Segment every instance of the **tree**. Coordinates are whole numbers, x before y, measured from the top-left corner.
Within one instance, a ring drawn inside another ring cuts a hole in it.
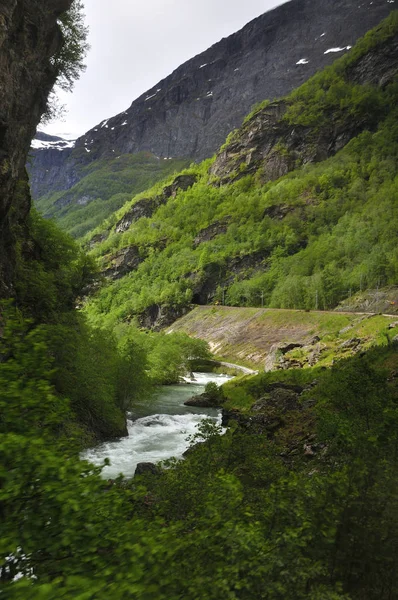
[[[71,7],[69,10],[61,15],[58,22],[64,38],[64,42],[60,50],[52,59],[57,71],[57,78],[56,85],[66,91],[70,91],[73,87],[74,83],[79,77],[81,72],[85,70],[84,59],[89,49],[89,45],[87,41],[88,29],[84,23],[83,5],[82,0],[73,0]]]
[[[83,5],[82,0],[73,0],[70,9],[64,13],[59,17],[58,22],[63,38],[63,43],[61,47],[51,60],[56,72],[56,80],[52,91],[50,92],[47,103],[47,108],[42,118],[42,123],[46,123],[54,119],[62,117],[66,107],[61,103],[56,90],[58,88],[67,92],[72,90],[75,82],[86,68],[84,60],[90,47],[87,41],[88,33],[88,29],[84,23]]]

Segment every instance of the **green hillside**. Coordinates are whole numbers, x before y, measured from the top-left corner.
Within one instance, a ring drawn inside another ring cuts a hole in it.
[[[228,305],[315,309],[331,309],[346,297],[358,291],[397,283],[398,255],[395,241],[398,227],[398,169],[398,90],[396,62],[385,59],[395,52],[398,29],[398,14],[395,10],[383,24],[365,36],[351,52],[282,101],[257,108],[240,130],[233,133],[217,158],[189,168],[184,173],[196,176],[196,183],[186,191],[179,191],[151,215],[133,222],[127,231],[116,233],[115,226],[137,201],[159,195],[159,187],[130,201],[89,237],[102,240],[91,252],[105,272],[124,248],[133,248],[139,258],[126,276],[104,285],[86,309],[94,322],[113,324],[119,320],[130,320],[136,315],[145,315],[155,306],[184,308],[191,303],[223,302]],[[283,115],[263,136],[273,136],[273,146],[265,160],[252,163],[247,149],[235,152],[242,140],[278,111]],[[279,178],[266,178],[271,163],[281,165],[289,173]],[[305,137],[298,148],[291,150],[291,139],[298,130]],[[361,67],[368,62],[378,64],[378,75]],[[329,147],[329,158],[318,157],[317,150]],[[225,166],[222,177],[216,164],[225,157]],[[345,135],[352,138],[337,152]]]
[[[142,152],[134,155],[123,155],[110,160],[97,160],[79,169],[81,180],[69,190],[56,192],[39,198],[36,202],[37,209],[47,218],[53,218],[61,228],[76,238],[80,238],[96,227],[111,214],[119,209],[136,194],[146,189],[158,181],[163,179],[187,166],[188,160],[178,159],[162,160],[149,153]]]

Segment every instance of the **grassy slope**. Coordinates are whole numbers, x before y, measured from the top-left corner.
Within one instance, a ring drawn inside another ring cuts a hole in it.
[[[68,232],[75,238],[81,238],[96,227],[137,194],[153,185],[157,181],[162,180],[172,174],[186,167],[189,161],[181,159],[162,160],[148,153],[143,152],[135,155],[124,155],[108,161],[98,160],[83,168],[81,172],[82,179],[74,186],[70,190],[52,193],[38,199],[36,205],[39,211],[46,217],[54,218],[61,228]],[[69,201],[65,206],[61,206],[63,197]]]
[[[395,284],[398,272],[398,257],[395,241],[398,224],[398,185],[397,84],[383,89],[350,84],[345,78],[346,71],[357,58],[398,30],[398,20],[396,11],[386,24],[367,37],[349,54],[324,73],[318,75],[290,97],[289,123],[309,124],[321,114],[321,122],[327,112],[353,105],[351,118],[365,110],[372,112],[379,127],[376,132],[364,131],[335,156],[321,163],[296,170],[277,181],[262,185],[261,178],[249,175],[232,184],[216,187],[208,174],[209,162],[189,169],[198,175],[198,182],[185,193],[179,193],[149,219],[141,219],[122,234],[111,233],[106,241],[96,246],[93,253],[103,267],[116,250],[133,245],[145,248],[152,245],[153,250],[137,270],[117,282],[104,286],[87,310],[94,322],[101,323],[128,319],[152,304],[177,305],[189,304],[195,292],[210,283],[212,300],[221,300],[223,286],[227,305],[260,306],[263,293],[265,306],[313,309],[318,295],[318,307],[324,309],[334,307],[344,298],[360,289]],[[212,239],[197,244],[194,238],[210,224],[228,224]],[[95,233],[111,228],[117,219],[113,217]],[[131,207],[131,202],[118,212],[118,219]],[[304,102],[312,111],[300,112]]]
[[[213,353],[218,358],[257,369],[262,366],[273,344],[298,343],[308,344],[315,336],[319,337],[322,351],[318,366],[330,366],[333,359],[350,356],[353,350],[340,347],[345,341],[355,338],[362,339],[361,348],[365,350],[373,345],[386,344],[387,334],[391,337],[398,333],[398,326],[388,330],[389,325],[396,322],[395,318],[382,315],[361,315],[311,311],[278,310],[213,306],[214,307],[198,307],[174,323],[169,331],[180,332],[202,339],[208,342]],[[295,349],[284,355],[289,358],[304,362],[309,350]]]

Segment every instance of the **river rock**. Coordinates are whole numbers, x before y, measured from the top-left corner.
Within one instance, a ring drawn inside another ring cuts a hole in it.
[[[149,462],[142,462],[138,463],[136,468],[135,475],[141,475],[149,473],[155,475],[156,475],[160,474],[161,470],[156,464]]]
[[[219,401],[212,398],[205,392],[194,396],[184,402],[184,405],[188,406],[208,408],[215,408],[219,406]]]

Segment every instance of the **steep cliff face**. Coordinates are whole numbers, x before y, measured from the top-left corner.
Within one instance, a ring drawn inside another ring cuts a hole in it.
[[[9,295],[12,285],[13,255],[14,250],[13,229],[18,225],[22,225],[30,207],[30,198],[26,183],[25,165],[30,144],[41,116],[45,109],[48,94],[54,83],[56,74],[50,60],[62,43],[62,37],[57,22],[57,17],[70,7],[71,0],[50,0],[44,3],[39,0],[0,0],[0,296]]]
[[[260,180],[264,183],[275,180],[291,171],[309,163],[325,160],[340,150],[354,137],[365,129],[372,130],[377,124],[383,106],[368,111],[369,104],[376,103],[376,98],[373,93],[358,99],[356,109],[353,101],[344,108],[338,111],[329,110],[328,118],[313,117],[309,114],[289,116],[289,107],[294,100],[283,100],[274,102],[257,111],[232,137],[219,153],[210,170],[211,175],[217,177],[220,184],[239,179],[243,176],[261,170]],[[366,84],[383,88],[394,81],[398,73],[398,35],[395,35],[369,52],[346,69],[347,90],[351,85],[351,97],[355,94],[355,86]],[[339,107],[331,104],[336,101],[330,93],[330,109]],[[301,101],[305,100],[305,90]]]
[[[394,5],[386,0],[374,0],[370,3],[363,3],[356,0],[292,0],[254,20],[238,32],[226,38],[184,64],[132,103],[126,111],[99,124],[77,140],[75,149],[61,152],[51,149],[33,150],[34,160],[30,170],[31,184],[34,197],[38,197],[50,191],[67,189],[78,181],[81,166],[100,158],[110,158],[120,154],[149,151],[160,157],[188,157],[197,160],[211,156],[223,142],[228,133],[241,124],[243,118],[257,102],[283,96],[301,84],[318,70],[329,64],[353,45],[357,39],[388,15]]]

